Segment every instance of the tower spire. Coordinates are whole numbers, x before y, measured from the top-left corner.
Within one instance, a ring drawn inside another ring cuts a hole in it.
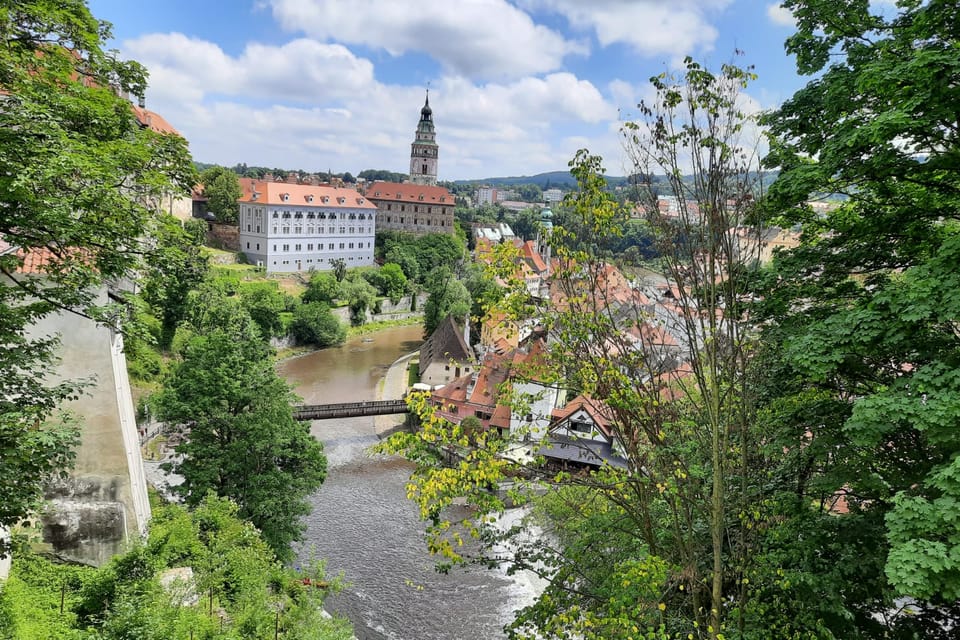
[[[415,134],[415,139],[411,147],[410,173],[409,178],[411,183],[429,185],[436,185],[437,181],[438,151],[438,146],[435,139],[435,131],[431,108],[429,104],[429,85],[426,90],[425,101],[420,113],[420,119]]]

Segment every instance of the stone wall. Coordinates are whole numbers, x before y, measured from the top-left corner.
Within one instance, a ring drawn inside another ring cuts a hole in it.
[[[240,251],[239,228],[235,225],[216,223],[208,223],[206,243],[210,246],[230,251]]]
[[[45,381],[50,384],[67,379],[86,379],[94,381],[78,399],[62,407],[81,422],[81,442],[76,452],[76,462],[68,478],[50,485],[46,496],[50,502],[42,515],[44,541],[51,543],[58,554],[82,562],[99,565],[126,549],[129,541],[145,531],[150,512],[133,403],[128,381],[121,337],[110,329],[73,314],[65,313],[47,316],[30,329],[32,336],[60,335],[60,363]],[[105,304],[107,300],[105,290],[97,304]]]

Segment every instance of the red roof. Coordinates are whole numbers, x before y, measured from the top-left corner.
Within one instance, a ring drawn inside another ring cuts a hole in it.
[[[455,202],[454,197],[446,188],[437,186],[423,185],[412,183],[376,182],[367,187],[365,192],[370,199],[399,202],[421,202],[453,206]]]
[[[584,395],[579,395],[560,409],[554,409],[552,413],[553,418],[557,421],[565,420],[578,411],[582,409],[586,411],[603,434],[609,438],[611,434],[610,427],[612,420],[609,407],[603,402]]]
[[[130,105],[139,124],[156,132],[166,134],[173,134],[182,137],[180,133],[167,121],[162,116],[157,113],[136,105]]]
[[[523,254],[524,259],[528,260],[531,264],[533,268],[538,274],[542,274],[547,271],[547,266],[539,252],[538,252],[534,241],[528,240],[523,244],[521,249]]]
[[[257,180],[252,178],[239,178],[242,193],[240,202],[309,207],[331,207],[376,210],[376,205],[352,188],[340,188],[336,187]]]

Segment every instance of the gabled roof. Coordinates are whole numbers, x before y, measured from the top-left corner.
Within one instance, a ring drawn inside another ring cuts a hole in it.
[[[376,205],[368,200],[354,189],[337,187],[262,181],[251,178],[239,178],[242,195],[239,202],[321,208],[345,208],[363,210],[376,210]]]
[[[48,247],[33,247],[29,249],[24,249],[10,243],[0,237],[0,256],[4,255],[15,254],[19,262],[14,272],[19,274],[42,275],[51,271],[53,266],[63,259],[54,250]],[[75,256],[83,254],[74,251]]]
[[[524,259],[528,261],[537,274],[544,274],[547,270],[547,266],[539,252],[538,253],[535,243],[531,240],[524,242],[521,249]]]
[[[609,407],[603,402],[581,394],[569,402],[563,407],[558,409],[554,409],[552,413],[555,423],[563,422],[582,409],[589,414],[594,423],[605,437],[610,438],[611,436],[610,426],[612,421],[611,413]]]
[[[182,136],[167,120],[157,113],[136,105],[130,105],[138,122],[142,127],[147,128],[159,133],[176,135],[182,137]]]
[[[379,201],[408,202],[415,204],[421,202],[429,204],[439,204],[452,206],[456,203],[454,196],[444,187],[411,183],[375,182],[367,187],[365,192],[370,199]]]
[[[424,370],[431,364],[438,361],[443,362],[453,361],[458,362],[466,362],[475,360],[472,348],[466,344],[462,330],[452,316],[447,315],[433,333],[421,347],[420,365]]]

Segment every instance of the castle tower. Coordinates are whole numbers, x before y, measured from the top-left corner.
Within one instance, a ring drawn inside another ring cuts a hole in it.
[[[421,115],[415,135],[415,139],[411,146],[411,155],[409,179],[411,183],[435,186],[437,182],[438,146],[435,140],[436,136],[432,116],[432,111],[429,105],[429,92],[427,92],[425,103],[421,111]]]
[[[540,229],[537,234],[536,242],[538,251],[547,266],[547,273],[551,272],[551,263],[552,255],[550,241],[553,228],[553,214],[549,206],[545,206],[541,211],[540,218]]]

